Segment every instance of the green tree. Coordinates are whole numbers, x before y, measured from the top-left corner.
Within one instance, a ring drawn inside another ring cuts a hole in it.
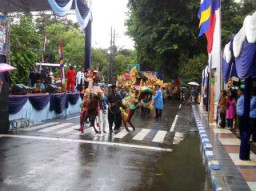
[[[93,68],[99,71],[104,77],[104,79],[107,79],[108,73],[108,67],[109,63],[108,58],[106,51],[107,50],[92,48],[92,68]]]
[[[203,54],[207,55],[206,48],[206,40],[205,36],[198,38],[198,34],[199,30],[198,26],[199,22],[197,15],[199,8],[200,1],[196,0],[179,1],[173,0],[163,0],[159,1],[147,0],[129,0],[128,6],[129,8],[129,18],[126,22],[128,29],[127,34],[131,36],[134,39],[136,46],[138,58],[138,62],[142,64],[142,70],[154,70],[161,71],[165,74],[165,78],[170,78],[178,74],[179,68],[182,64],[187,64],[184,61],[194,58]],[[222,46],[230,40],[232,34],[236,33],[241,28],[244,17],[255,9],[255,1],[251,0],[246,0],[242,3],[237,3],[233,0],[222,1]],[[206,63],[207,59],[203,62]]]
[[[59,63],[59,45],[61,40],[63,47],[63,58],[67,68],[71,65],[78,67],[83,66],[84,62],[84,49],[85,45],[84,34],[78,29],[71,26],[67,26],[62,23],[53,23],[45,28],[45,32],[47,37],[47,40],[45,52],[45,62],[54,63]],[[58,77],[59,73],[59,70],[56,70],[56,74]]]
[[[202,79],[202,75],[201,75],[204,68],[206,67],[207,63],[206,61],[207,59],[206,55],[202,54],[199,54],[190,59],[184,58],[181,57],[182,60],[180,62],[179,72],[184,84],[186,84],[191,81],[195,81],[200,83]]]
[[[117,50],[117,52],[114,58],[114,75],[117,76],[128,71],[129,67],[130,64],[134,64],[137,63],[136,55],[136,51],[134,51],[126,49],[119,49],[121,50]]]
[[[40,35],[36,33],[36,30],[35,25],[32,20],[32,17],[24,16],[19,16],[19,21],[11,21],[10,26],[10,60],[12,65],[18,69],[10,73],[10,76],[12,83],[22,83],[26,85],[29,74],[29,72],[31,68],[35,63],[35,62],[39,60],[39,54],[40,48],[42,45],[41,41],[41,37]]]

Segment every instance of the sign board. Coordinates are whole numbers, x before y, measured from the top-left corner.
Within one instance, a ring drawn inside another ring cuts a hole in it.
[[[139,72],[140,70],[140,64],[129,64],[129,66],[128,70],[130,70],[134,67],[136,67]]]
[[[7,45],[6,47],[7,41],[7,29],[6,18],[4,16],[0,16],[0,54],[2,55],[6,55],[7,49]]]

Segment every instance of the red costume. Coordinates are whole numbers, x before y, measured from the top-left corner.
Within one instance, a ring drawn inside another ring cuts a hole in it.
[[[66,89],[67,91],[71,91],[74,92],[74,88],[75,80],[76,73],[75,70],[71,69],[70,68],[67,72],[66,77],[67,75],[67,85]]]

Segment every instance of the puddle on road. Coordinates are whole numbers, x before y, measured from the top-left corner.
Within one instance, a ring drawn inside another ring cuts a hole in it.
[[[185,191],[189,190],[202,191],[212,191],[212,185],[202,153],[198,131],[194,119],[191,107],[183,107],[179,110],[174,107],[170,107],[165,111],[161,120],[152,119],[152,116],[147,118],[142,118],[137,114],[134,118],[135,124],[143,128],[164,129],[168,130],[172,124],[176,114],[179,115],[174,131],[174,136],[177,140],[173,142],[174,144],[172,153],[163,153],[161,157],[155,156],[158,163],[154,169],[155,175],[145,173],[141,179],[142,183],[134,187],[133,191],[142,190],[164,190]],[[182,138],[176,134],[182,134]]]

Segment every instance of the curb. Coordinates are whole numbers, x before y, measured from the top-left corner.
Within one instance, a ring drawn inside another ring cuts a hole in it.
[[[213,148],[211,143],[209,139],[204,126],[202,123],[202,121],[200,115],[196,109],[196,106],[194,105],[193,104],[192,108],[196,124],[197,127],[199,132],[201,143],[204,153],[204,158],[208,168],[208,172],[210,176],[212,182],[213,190],[216,191],[222,191],[223,189],[218,179],[217,178],[216,174],[221,168],[221,167],[218,161],[215,157],[213,152]]]

